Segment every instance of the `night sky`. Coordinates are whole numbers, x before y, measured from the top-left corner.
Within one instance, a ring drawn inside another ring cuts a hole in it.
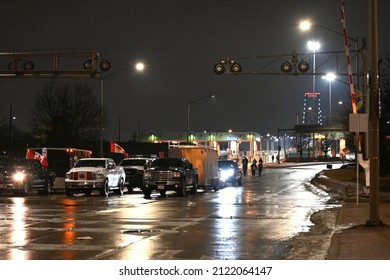
[[[299,53],[309,53],[306,44],[309,39],[317,39],[321,44],[320,52],[344,50],[343,38],[331,32],[318,28],[309,33],[301,33],[297,27],[301,19],[310,18],[313,22],[341,33],[340,0],[293,1],[243,0],[117,0],[113,1],[71,0],[58,1],[48,0],[1,0],[0,5],[0,50],[51,50],[96,49],[102,57],[110,61],[113,68],[104,76],[141,61],[148,65],[143,73],[138,73],[132,69],[113,76],[105,80],[104,89],[108,123],[105,129],[105,138],[117,140],[119,135],[119,119],[121,126],[121,141],[128,141],[137,130],[139,120],[141,132],[185,132],[187,123],[187,103],[206,95],[216,94],[217,100],[204,99],[191,105],[191,131],[198,131],[255,131],[263,135],[268,133],[276,134],[278,128],[292,128],[296,122],[296,115],[303,110],[303,93],[312,91],[312,75],[216,75],[213,71],[213,66],[227,56],[236,58],[246,72],[263,70],[270,61],[276,60],[266,71],[280,72],[280,65],[286,58],[263,59],[258,57],[290,54],[295,50]],[[22,79],[0,78],[0,119],[8,118],[11,104],[17,120],[13,123],[20,129],[29,131],[29,121],[34,97],[50,79]],[[369,0],[347,0],[345,9],[348,35],[354,38],[369,38],[368,17]],[[390,51],[390,41],[388,29],[390,25],[390,1],[378,0],[379,57]],[[332,90],[335,112],[339,99],[350,105],[348,87],[342,83],[334,82]],[[328,111],[328,83],[317,76],[316,91],[321,92],[322,109],[325,116]],[[317,55],[317,72],[336,71],[335,59]],[[61,79],[62,82],[87,82],[96,89],[97,99],[99,95],[99,79]],[[337,78],[346,82],[347,78],[343,76]],[[339,63],[345,60],[345,56],[341,55]],[[341,67],[340,72],[346,73],[346,68]]]

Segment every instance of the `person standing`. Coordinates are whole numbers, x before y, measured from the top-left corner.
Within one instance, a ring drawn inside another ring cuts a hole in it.
[[[242,161],[243,167],[243,172],[244,176],[247,176],[248,162],[248,160],[246,156],[245,155]]]
[[[260,157],[259,159],[258,170],[259,175],[260,177],[262,172],[263,166],[263,161]]]
[[[252,176],[255,176],[256,174],[256,169],[257,169],[255,161],[253,161],[251,165],[251,168]]]

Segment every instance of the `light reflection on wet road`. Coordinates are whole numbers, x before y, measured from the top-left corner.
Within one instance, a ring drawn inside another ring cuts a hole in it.
[[[312,186],[307,182],[326,165],[291,168],[265,168],[262,177],[245,177],[242,186],[235,187],[229,186],[217,192],[208,189],[200,191],[197,196],[178,197],[173,193],[162,199],[156,194],[149,200],[144,199],[141,193],[127,194],[122,197],[114,195],[107,197],[92,196],[66,197],[63,193],[46,196],[35,195],[27,197],[14,197],[5,195],[0,197],[0,233],[2,237],[0,244],[0,259],[44,260],[63,259],[111,259],[115,260],[134,259],[140,260],[183,259],[278,259],[288,250],[286,241],[297,233],[307,230],[310,226],[309,216],[315,211],[325,208],[328,195],[322,192],[314,193],[309,190]]]

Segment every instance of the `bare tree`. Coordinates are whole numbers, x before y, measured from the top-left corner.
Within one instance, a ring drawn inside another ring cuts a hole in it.
[[[41,93],[37,95],[33,109],[31,122],[32,130],[41,143],[50,146],[59,146],[78,145],[85,142],[97,140],[100,121],[100,107],[98,101],[98,96],[93,89],[86,84],[83,85],[78,83],[72,86],[68,84],[49,82],[45,87]]]

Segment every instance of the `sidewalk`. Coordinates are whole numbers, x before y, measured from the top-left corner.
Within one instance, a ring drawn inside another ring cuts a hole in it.
[[[338,195],[343,202],[337,217],[335,228],[329,248],[327,259],[332,260],[390,260],[390,178],[381,178],[380,183],[380,193],[379,216],[383,225],[373,226],[366,225],[370,218],[371,205],[369,201],[369,197],[362,195],[363,186],[359,186],[359,197],[357,202],[356,195],[356,177],[354,178],[353,173],[349,173],[348,168],[343,171],[329,172],[321,172],[313,178],[312,183],[329,192]],[[300,165],[298,163],[284,163],[280,164],[269,164],[269,167],[287,167]],[[342,173],[346,176],[333,176],[331,174]]]
[[[369,220],[370,214],[370,204],[366,202],[364,203],[344,203],[340,210],[336,223],[336,230],[332,237],[327,259],[332,260],[390,260],[390,203],[381,203],[379,206],[379,216],[384,225],[370,227],[365,224]]]

